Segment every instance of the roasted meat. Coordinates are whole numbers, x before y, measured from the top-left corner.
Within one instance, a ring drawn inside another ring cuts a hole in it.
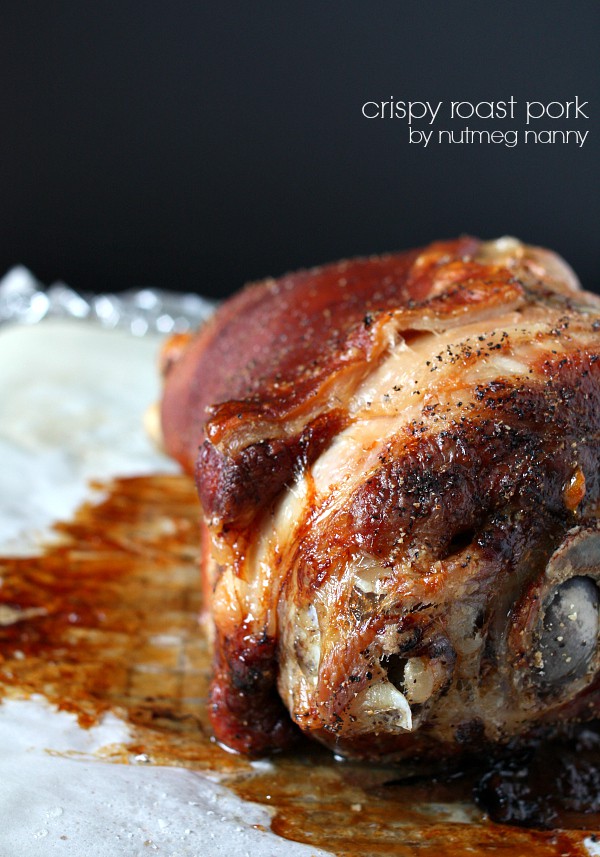
[[[581,290],[571,269],[557,255],[507,238],[492,242],[463,238],[400,254],[351,260],[251,285],[224,305],[196,336],[171,342],[165,349],[162,421],[165,446],[196,478],[203,511],[204,583],[214,624],[214,671],[210,712],[217,739],[238,750],[258,754],[285,746],[299,728],[342,753],[365,758],[445,758],[600,716],[599,582],[600,565],[600,299]]]

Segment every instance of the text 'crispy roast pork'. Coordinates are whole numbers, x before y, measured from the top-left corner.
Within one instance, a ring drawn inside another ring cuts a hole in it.
[[[162,420],[166,447],[196,478],[204,515],[204,580],[214,622],[215,661],[211,700],[212,721],[217,738],[237,750],[258,754],[287,745],[297,726],[340,752],[366,758],[442,757],[600,715],[599,585],[600,581],[600,299],[581,291],[573,272],[555,254],[508,239],[485,243],[465,238],[400,254],[346,261],[252,285],[226,303],[195,337],[172,340],[165,351]]]

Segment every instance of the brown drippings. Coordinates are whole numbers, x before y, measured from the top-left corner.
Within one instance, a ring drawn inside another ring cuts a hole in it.
[[[146,752],[157,762],[229,769],[235,759],[235,770],[249,770],[249,764],[221,751],[211,740],[205,704],[211,662],[206,639],[199,626],[200,596],[198,561],[198,504],[192,482],[184,476],[155,476],[115,481],[103,503],[83,505],[72,522],[57,525],[59,540],[38,557],[0,559],[0,678],[4,694],[25,695],[40,693],[60,708],[75,713],[81,725],[90,726],[106,709],[116,710],[138,727],[139,742],[128,749],[133,753]]]
[[[198,566],[198,506],[192,482],[184,476],[153,476],[115,481],[103,503],[84,505],[72,522],[57,527],[61,539],[38,557],[0,559],[0,679],[3,694],[18,697],[39,693],[61,708],[75,713],[82,725],[92,725],[106,710],[114,710],[131,723],[135,739],[113,758],[122,763],[143,752],[152,763],[215,771],[242,797],[273,808],[272,828],[277,834],[343,855],[479,855],[494,853],[516,855],[585,855],[583,831],[537,831],[491,824],[470,798],[477,778],[469,775],[443,781],[414,776],[401,780],[397,769],[337,761],[325,750],[306,741],[293,755],[276,757],[266,770],[220,748],[211,738],[205,707],[211,656],[198,620],[201,605]],[[582,822],[589,830],[597,826],[598,816],[586,816]]]

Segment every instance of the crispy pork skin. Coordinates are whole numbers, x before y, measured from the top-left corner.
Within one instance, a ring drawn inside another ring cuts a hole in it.
[[[463,238],[400,254],[351,260],[251,285],[224,305],[196,336],[170,343],[165,349],[162,423],[166,447],[196,478],[204,515],[204,581],[214,623],[215,664],[211,700],[212,722],[219,741],[254,755],[286,746],[299,728],[342,753],[367,758],[448,757],[600,716],[600,299],[581,291],[572,270],[555,254],[507,238],[492,242]]]

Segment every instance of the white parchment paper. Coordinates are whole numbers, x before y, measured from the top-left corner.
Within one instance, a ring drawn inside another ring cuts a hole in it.
[[[279,838],[270,832],[268,810],[243,801],[207,775],[182,769],[106,762],[107,747],[127,741],[128,725],[111,714],[92,730],[82,730],[72,715],[54,710],[42,697],[28,700],[5,700],[0,706],[0,856],[5,857],[44,857],[57,854],[81,857],[126,857],[155,854],[182,857],[253,855],[271,857],[321,855],[325,852]],[[27,554],[39,549],[40,539],[48,538],[52,521],[68,518],[82,501],[93,496],[87,483],[90,479],[176,470],[175,465],[155,449],[143,430],[143,413],[159,396],[156,357],[161,338],[150,334],[139,339],[122,330],[107,330],[86,322],[48,320],[32,326],[7,325],[0,328],[0,555]]]

